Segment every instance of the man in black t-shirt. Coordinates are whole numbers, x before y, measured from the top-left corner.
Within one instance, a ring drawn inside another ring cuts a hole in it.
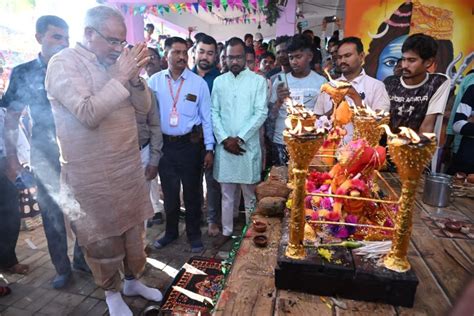
[[[429,73],[428,70],[434,64],[438,46],[434,38],[424,34],[419,33],[409,36],[402,45],[402,73],[401,77],[393,76],[385,79],[386,88],[390,101],[390,126],[393,132],[398,132],[400,127],[409,127],[419,134],[424,133],[434,133],[437,137],[439,143],[442,125],[442,116],[444,112],[449,94],[450,88],[450,81],[448,77],[443,74],[437,73]],[[433,159],[432,166],[435,170],[437,164],[438,154],[436,151]]]
[[[430,36],[422,34],[412,34],[404,43],[402,47],[402,77],[390,77],[385,82],[386,87],[390,100],[390,127],[396,132],[400,126],[408,127],[419,133],[428,132],[435,132],[439,137],[441,124],[436,124],[437,118],[444,113],[450,87],[450,82],[447,76],[440,74],[429,74],[427,69],[433,64],[437,50],[437,44],[434,38]]]

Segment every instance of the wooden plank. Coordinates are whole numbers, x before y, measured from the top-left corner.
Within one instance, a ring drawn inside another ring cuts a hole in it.
[[[277,295],[274,315],[278,316],[285,315],[305,315],[312,316],[310,315],[331,316],[335,312],[335,308],[332,306],[330,307],[322,302],[320,297],[318,296],[305,293],[294,292],[285,290],[277,290]]]
[[[81,316],[86,314],[94,308],[100,301],[97,299],[89,297],[85,299],[71,311],[70,315],[73,316]]]
[[[400,316],[421,315],[431,315],[435,316],[440,315],[445,315],[451,304],[447,296],[436,278],[425,261],[424,261],[419,252],[412,244],[409,256],[409,260],[412,267],[416,273],[419,280],[419,285],[418,285],[413,308],[397,307],[396,308]]]
[[[469,274],[446,253],[444,249],[452,247],[451,240],[443,238],[436,238],[431,232],[427,226],[422,222],[420,213],[424,211],[424,204],[417,202],[413,218],[414,224],[412,236],[412,240],[413,244],[420,254],[447,295],[451,303],[454,301],[467,280],[469,279]]]
[[[462,250],[463,255],[472,263],[474,262],[474,241],[462,240],[458,239],[453,241],[456,247],[458,247],[461,252]]]
[[[100,300],[104,300],[105,302],[105,293],[103,289],[98,287],[95,291],[90,294],[89,297],[91,297],[96,298]]]
[[[19,309],[15,307],[9,307],[4,311],[2,312],[2,316],[29,316],[34,314],[30,312],[25,310]]]
[[[49,315],[67,315],[73,311],[85,298],[84,296],[75,294],[67,293],[62,292],[41,309],[40,312]]]
[[[46,305],[57,296],[62,292],[54,290],[50,290],[42,288],[38,288],[33,291],[27,295],[20,301],[19,301],[13,305],[17,306],[21,308],[23,307],[27,310],[35,313],[37,312]]]
[[[454,207],[464,214],[465,216],[469,218],[471,222],[474,222],[474,200],[467,198],[456,198],[454,201]]]
[[[2,297],[0,297],[0,304],[8,306],[12,305],[17,301],[21,299],[25,296],[34,291],[34,287],[27,285],[16,283],[8,285],[12,291],[9,295]]]
[[[380,316],[397,315],[394,307],[390,305],[374,303],[370,302],[365,302],[350,300],[341,300],[346,305],[344,308],[337,306],[335,308],[337,316],[346,316],[344,315],[359,316],[372,315]]]
[[[18,282],[31,285],[35,287],[40,287],[52,288],[51,282],[54,277],[57,273],[53,270],[42,267],[38,267],[31,272]]]
[[[267,230],[265,234],[269,240],[269,245],[265,248],[257,248],[253,243],[252,239],[255,234],[250,228],[242,242],[224,289],[219,300],[215,310],[215,315],[272,315],[275,301],[276,290],[274,284],[274,268],[276,264],[276,258],[277,250],[281,234],[281,224],[280,219],[270,218],[263,218],[256,216],[260,220],[267,222]]]
[[[90,295],[97,287],[94,282],[92,275],[81,272],[73,272],[71,279],[67,285],[64,290],[70,293],[86,296]]]
[[[29,268],[30,272],[34,270],[36,268],[40,266],[47,261],[48,261],[49,255],[47,252],[41,251],[36,250],[36,253],[35,253],[21,262],[23,264],[25,264],[29,266]]]
[[[88,312],[84,315],[91,316],[101,316],[106,314],[108,310],[108,308],[105,301],[102,300],[97,304]]]

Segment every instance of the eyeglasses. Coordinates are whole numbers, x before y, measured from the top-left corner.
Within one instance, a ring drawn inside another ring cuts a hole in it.
[[[244,58],[244,56],[243,55],[235,56],[227,55],[226,58],[230,61],[234,60],[238,61],[242,61]]]
[[[127,46],[128,44],[127,40],[121,41],[114,39],[110,39],[106,37],[100,32],[96,29],[91,27],[98,35],[108,42],[109,45],[114,46],[120,46],[123,48]]]

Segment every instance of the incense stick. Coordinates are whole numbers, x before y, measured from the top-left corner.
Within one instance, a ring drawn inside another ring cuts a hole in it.
[[[392,227],[387,227],[383,226],[366,224],[349,223],[335,222],[331,221],[315,220],[311,220],[307,222],[311,224],[321,224],[340,225],[344,225],[356,227],[361,227],[374,228],[376,229],[393,231],[396,229]]]

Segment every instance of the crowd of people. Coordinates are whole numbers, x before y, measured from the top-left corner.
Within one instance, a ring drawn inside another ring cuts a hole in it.
[[[54,288],[62,288],[68,283],[73,269],[90,272],[104,292],[111,315],[133,315],[121,296],[122,282],[119,272],[124,269],[123,295],[140,295],[151,301],[160,301],[162,296],[159,290],[145,286],[138,280],[145,267],[145,227],[166,222],[165,234],[153,242],[155,249],[163,249],[179,237],[178,225],[183,201],[186,233],[191,253],[203,252],[200,223],[202,215],[203,181],[206,185],[208,235],[216,237],[213,246],[218,248],[232,238],[234,220],[242,196],[247,223],[255,206],[255,187],[262,179],[262,172],[272,165],[287,165],[288,156],[282,136],[288,100],[302,104],[319,116],[330,115],[333,107],[330,98],[320,92],[321,85],[334,78],[352,83],[347,98],[349,103],[389,111],[392,131],[405,125],[419,132],[441,133],[441,124],[450,92],[450,79],[444,75],[428,72],[438,51],[435,39],[423,34],[412,34],[402,45],[403,56],[394,74],[382,82],[367,75],[364,70],[364,46],[358,37],[344,37],[341,28],[326,42],[309,30],[293,36],[281,36],[265,44],[260,33],[231,38],[220,44],[211,36],[201,33],[195,35],[194,41],[176,37],[168,37],[160,48],[158,41],[152,39],[153,25],[147,25],[147,43],[127,43],[124,19],[120,12],[105,5],[87,10],[82,41],[69,48],[68,24],[57,16],[42,16],[36,23],[36,39],[42,48],[37,59],[13,68],[8,89],[0,102],[5,129],[0,172],[0,267],[14,273],[27,274],[28,267],[18,263],[15,251],[20,226],[18,191],[14,184],[21,167],[17,158],[18,121],[27,105],[32,119],[31,162],[38,189],[38,198],[50,255],[57,273],[52,282]],[[450,172],[474,173],[471,139],[474,134],[474,122],[471,117],[474,100],[473,73],[466,76],[455,101],[450,127],[453,134],[462,137]],[[66,222],[76,236],[72,265],[67,253]],[[352,127],[348,124],[345,142],[352,138]],[[2,288],[0,295],[8,294],[8,289]],[[161,190],[164,206],[159,204]]]

